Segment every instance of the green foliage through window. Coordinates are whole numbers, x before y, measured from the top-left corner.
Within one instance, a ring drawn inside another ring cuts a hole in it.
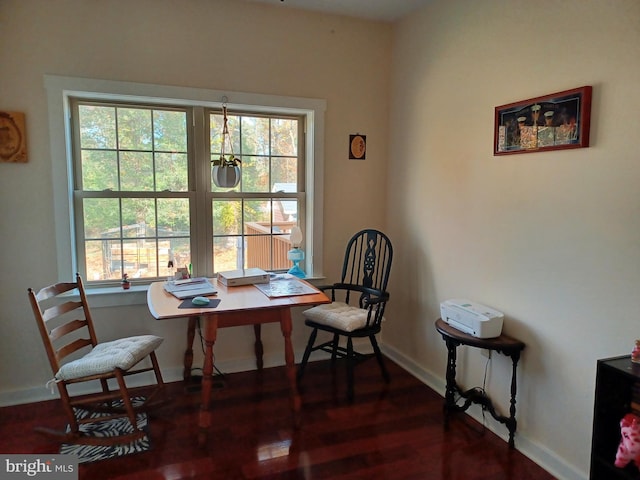
[[[284,270],[290,266],[285,254],[290,247],[288,235],[292,226],[304,222],[300,215],[304,207],[304,159],[299,153],[304,151],[301,127],[304,118],[236,112],[228,115],[228,125],[235,155],[242,159],[240,185],[232,190],[216,187],[210,180],[210,160],[221,156],[222,112],[204,108],[126,104],[76,99],[72,101],[74,137],[74,177],[76,234],[79,267],[88,282],[116,282],[126,273],[132,279],[154,280],[172,275],[175,268],[193,264],[197,275],[211,275],[218,271],[246,267],[259,267],[268,270]],[[195,115],[204,115],[205,132],[200,133],[193,128]]]

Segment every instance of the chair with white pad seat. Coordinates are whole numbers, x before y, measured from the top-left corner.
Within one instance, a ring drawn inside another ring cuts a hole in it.
[[[112,445],[126,443],[146,435],[137,425],[136,412],[164,403],[162,396],[164,384],[155,352],[164,339],[154,335],[134,336],[101,343],[97,339],[81,276],[76,274],[76,282],[61,282],[35,291],[29,287],[28,295],[47,354],[61,400],[69,422],[68,431],[59,431],[38,427],[39,432],[52,435],[67,443],[99,445]],[[130,431],[114,436],[99,437],[85,434],[79,426],[84,423],[103,421],[119,417],[127,417],[131,425]],[[155,383],[142,405],[134,407],[124,377],[151,371],[155,374]],[[71,395],[68,385],[91,381],[100,381],[100,392],[82,395]],[[105,413],[97,419],[91,416],[79,419],[75,410],[81,407],[90,411]],[[117,389],[110,390],[108,379],[116,379]],[[147,357],[151,366],[137,366]],[[116,406],[117,400],[121,400],[123,406]]]
[[[365,229],[355,234],[347,244],[340,282],[318,288],[326,292],[331,292],[332,303],[317,306],[303,312],[305,324],[313,329],[306,347],[298,373],[298,380],[301,380],[310,355],[313,351],[320,350],[331,353],[332,366],[337,358],[346,358],[348,399],[353,401],[355,363],[371,356],[353,350],[353,338],[369,338],[372,347],[385,381],[391,381],[375,336],[381,331],[386,304],[389,299],[389,294],[386,290],[393,256],[393,250],[389,238],[382,232],[372,229]],[[318,331],[325,331],[332,334],[332,340],[315,345]],[[340,337],[346,337],[346,347],[340,345]]]

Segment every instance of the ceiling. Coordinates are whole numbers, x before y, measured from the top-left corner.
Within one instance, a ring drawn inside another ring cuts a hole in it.
[[[251,0],[259,2],[282,6],[284,8],[295,8],[320,12],[344,15],[378,21],[393,22],[431,2],[433,0]]]

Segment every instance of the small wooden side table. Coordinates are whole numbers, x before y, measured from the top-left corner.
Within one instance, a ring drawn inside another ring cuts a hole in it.
[[[467,334],[449,325],[441,319],[438,319],[435,324],[437,330],[441,335],[446,344],[448,352],[446,375],[446,388],[444,408],[445,428],[448,427],[449,416],[451,412],[464,412],[474,403],[480,404],[488,410],[495,420],[505,425],[509,432],[509,447],[514,449],[515,445],[514,439],[517,423],[515,416],[516,410],[516,395],[517,389],[516,370],[521,352],[525,347],[525,343],[506,335],[488,339],[482,339]],[[512,361],[511,395],[509,416],[502,416],[496,412],[491,400],[482,389],[476,387],[463,392],[456,383],[456,351],[459,344],[498,352],[510,357]],[[456,393],[466,400],[462,405],[458,405],[456,399]]]

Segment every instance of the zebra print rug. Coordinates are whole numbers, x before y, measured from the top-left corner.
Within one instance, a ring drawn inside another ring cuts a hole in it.
[[[71,444],[63,444],[60,449],[61,454],[77,455],[80,463],[93,462],[146,451],[150,450],[151,446],[148,434],[148,418],[146,413],[138,413],[137,418],[138,424],[147,434],[141,438],[126,444],[107,446],[102,446]],[[79,425],[81,431],[92,435],[103,437],[110,437],[131,432],[133,428],[126,417]],[[90,412],[83,409],[76,409],[76,415],[78,419],[89,417],[96,419],[104,415],[100,413]],[[132,397],[134,406],[143,403],[144,397]]]

